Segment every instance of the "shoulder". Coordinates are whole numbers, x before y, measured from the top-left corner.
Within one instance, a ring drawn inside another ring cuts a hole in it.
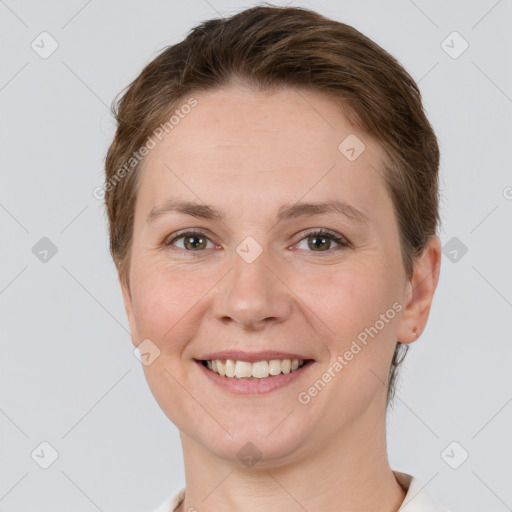
[[[185,488],[183,488],[167,499],[157,508],[152,512],[173,512],[178,505],[183,501],[185,493]]]
[[[396,471],[393,471],[395,477],[406,493],[406,496],[398,512],[450,512],[445,509],[440,508],[435,504],[433,502],[422,484],[414,477],[408,474]]]

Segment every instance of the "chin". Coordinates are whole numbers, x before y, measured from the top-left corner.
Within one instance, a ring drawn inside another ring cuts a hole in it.
[[[241,466],[251,467],[256,466],[260,469],[276,467],[281,467],[285,464],[300,457],[300,452],[306,449],[307,439],[312,437],[305,432],[301,432],[297,425],[290,423],[286,429],[278,423],[283,419],[276,421],[277,416],[273,415],[266,420],[256,424],[253,420],[251,425],[251,418],[247,418],[242,422],[238,422],[225,425],[227,430],[231,433],[232,437],[219,427],[221,434],[205,438],[203,429],[190,434],[196,434],[199,443],[217,457]]]

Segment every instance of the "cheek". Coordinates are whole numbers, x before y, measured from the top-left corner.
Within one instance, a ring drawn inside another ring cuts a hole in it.
[[[329,353],[330,359],[323,371],[330,369],[336,375],[329,399],[340,409],[354,415],[360,414],[377,393],[386,392],[383,383],[387,381],[387,374],[396,342],[396,329],[400,305],[398,301],[396,277],[391,267],[381,255],[380,258],[368,258],[364,264],[362,258],[358,264],[348,265],[315,282],[321,286],[307,287],[316,292],[309,298],[312,309],[322,322],[315,322],[321,326],[324,344]]]
[[[198,315],[205,313],[200,309],[203,303],[201,299],[208,289],[204,278],[189,272],[181,272],[175,269],[164,268],[159,262],[139,259],[133,269],[132,291],[134,316],[141,339],[150,339],[159,349],[159,354],[150,365],[143,365],[146,380],[156,400],[169,419],[181,428],[186,429],[187,425],[192,424],[199,413],[190,404],[190,398],[180,383],[185,382],[188,368],[183,365],[182,356],[189,340],[194,337],[194,331],[199,326]]]
[[[397,288],[393,271],[374,259],[364,262],[362,258],[355,264],[339,265],[314,274],[297,276],[294,283],[291,287],[308,307],[317,324],[323,325],[322,332],[334,343],[343,345],[357,336],[359,332],[372,325],[378,320],[381,313],[385,313],[393,304],[398,296],[396,292]]]
[[[375,261],[351,265],[323,277],[317,276],[308,283],[302,280],[304,286],[298,295],[308,297],[307,304],[314,313],[313,320],[322,336],[322,342],[329,353],[329,360],[321,370],[335,376],[322,399],[332,404],[327,415],[332,415],[333,426],[338,423],[337,411],[344,411],[345,417],[356,417],[362,414],[377,394],[385,394],[385,384],[396,341],[396,329],[400,305],[397,299],[395,276],[388,266]],[[315,378],[321,378],[320,372]],[[309,296],[304,295],[309,289]],[[314,385],[314,378],[310,385]]]
[[[178,333],[183,337],[183,330],[201,310],[202,300],[215,283],[214,276],[209,276],[204,272],[192,272],[187,269],[168,268],[160,262],[155,262],[147,258],[138,260],[132,272],[132,283],[133,313],[140,336],[150,339],[163,348],[167,350],[169,345],[175,347],[179,337]]]

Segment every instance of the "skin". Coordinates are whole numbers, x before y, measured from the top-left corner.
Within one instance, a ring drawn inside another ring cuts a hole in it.
[[[386,448],[385,425],[387,378],[396,342],[412,343],[425,328],[439,275],[441,247],[439,239],[432,236],[409,281],[406,277],[400,251],[397,221],[381,175],[383,153],[376,141],[353,128],[333,101],[320,93],[287,89],[267,95],[235,86],[194,95],[199,104],[145,158],[136,205],[129,285],[121,283],[134,346],[149,338],[161,354],[143,369],[149,385],[162,410],[179,429],[185,462],[186,496],[178,511],[288,511],[319,510],[396,512],[406,496],[390,469]],[[308,372],[285,387],[264,395],[248,397],[232,394],[211,383],[193,359],[213,350],[282,350],[302,354],[316,360]],[[348,348],[360,332],[372,325],[397,301],[403,308],[307,405],[297,400]],[[332,212],[276,223],[276,211],[285,204],[343,199],[369,217],[364,225]],[[224,212],[224,221],[206,220],[171,211],[147,224],[149,211],[175,197],[213,206]],[[367,148],[355,161],[349,161],[337,148],[349,134],[356,134]],[[176,232],[192,228],[202,229],[208,241],[195,250],[181,238],[166,246]],[[235,250],[248,235],[256,239],[264,252],[249,265]],[[315,243],[329,250],[319,250],[308,236],[318,228],[328,228],[349,240],[349,247],[339,246],[333,239]],[[263,456],[253,467],[245,466],[236,454],[248,442],[252,442]]]

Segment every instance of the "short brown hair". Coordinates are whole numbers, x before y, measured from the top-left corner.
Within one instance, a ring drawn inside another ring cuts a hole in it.
[[[264,5],[245,10],[228,18],[205,21],[193,29],[183,41],[166,48],[142,70],[140,74],[127,88],[121,98],[113,103],[113,112],[117,121],[117,131],[106,157],[105,201],[110,231],[110,250],[122,282],[129,284],[129,271],[135,204],[139,182],[138,178],[140,165],[136,160],[128,171],[125,165],[144,144],[158,126],[167,120],[178,103],[196,92],[238,84],[262,91],[290,87],[320,91],[336,100],[353,126],[373,137],[384,150],[386,161],[382,171],[387,189],[393,202],[398,224],[403,262],[407,278],[412,278],[414,261],[423,251],[430,236],[435,235],[439,221],[438,204],[438,182],[439,150],[435,134],[424,112],[418,86],[397,60],[375,43],[351,26],[330,19],[305,8]],[[409,347],[398,340],[389,375],[388,406],[394,396],[397,369]]]

